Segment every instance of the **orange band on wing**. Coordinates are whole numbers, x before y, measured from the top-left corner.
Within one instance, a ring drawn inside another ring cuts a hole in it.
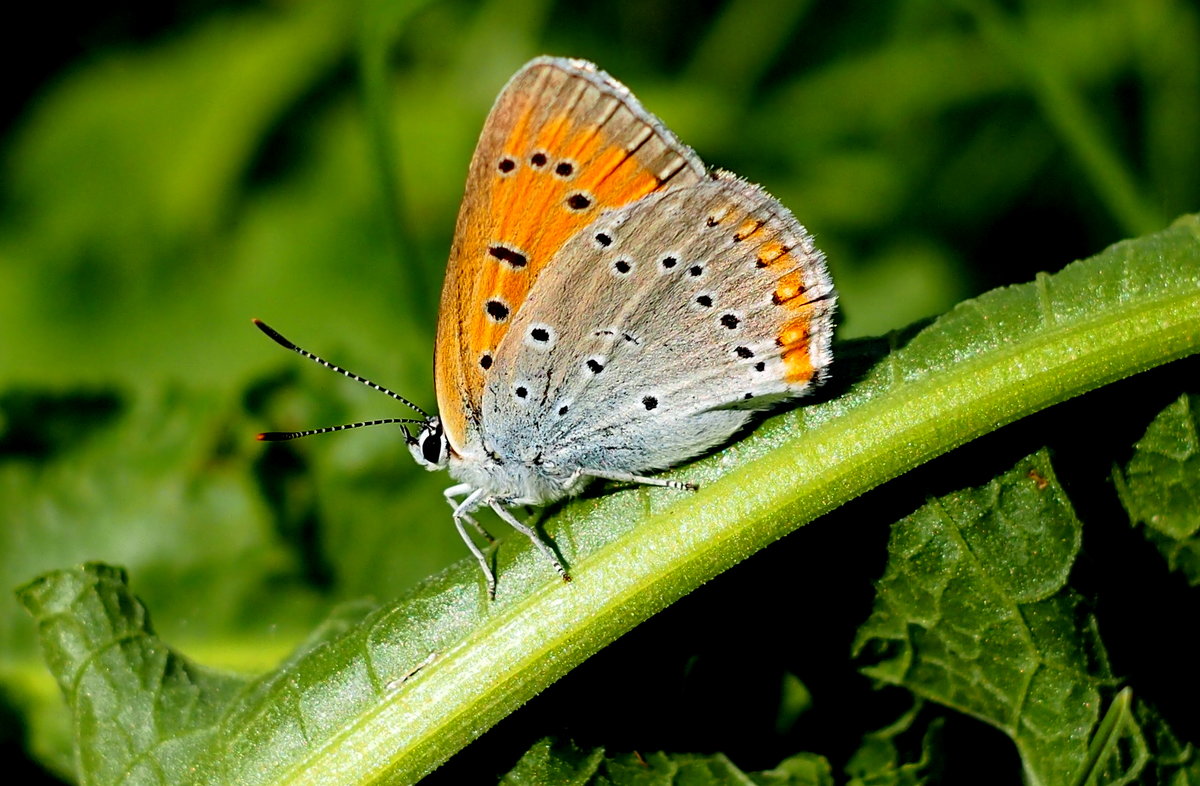
[[[804,282],[803,271],[795,270],[786,274],[777,281],[775,290],[771,300],[777,305],[803,305],[795,300],[806,292]]]
[[[792,384],[807,382],[813,376],[814,370],[810,353],[812,318],[811,307],[802,309],[803,316],[790,321],[784,326],[775,343],[784,348],[782,356],[785,369],[784,380]]]
[[[767,267],[773,264],[780,263],[786,263],[791,260],[786,256],[791,249],[778,241],[773,240],[764,244],[760,249],[757,256],[757,267]]]
[[[777,337],[776,342],[780,347],[792,347],[802,342],[807,344],[810,333],[811,318],[808,314],[800,318],[792,320],[785,325]]]
[[[809,346],[806,344],[784,352],[782,358],[784,366],[784,380],[790,384],[801,384],[809,381],[813,377],[814,369],[810,355]]]
[[[539,58],[517,73],[501,93],[486,122],[471,165],[441,300],[435,360],[435,377],[440,414],[450,446],[459,452],[477,437],[482,396],[493,355],[541,271],[569,239],[594,220],[602,210],[621,207],[657,189],[695,183],[706,177],[702,163],[638,104],[625,88],[581,61]]]

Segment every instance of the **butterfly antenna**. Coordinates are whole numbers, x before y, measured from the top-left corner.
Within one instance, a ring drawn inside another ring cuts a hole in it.
[[[278,344],[340,374],[385,394],[401,402],[428,419],[430,415],[414,403],[394,392],[367,379],[331,363],[312,353],[296,345],[265,323],[258,319],[252,319],[253,323],[264,333]],[[411,421],[392,420],[388,421],[375,421],[371,423],[352,424],[302,433],[298,432],[285,438],[293,438],[310,433],[321,433],[325,431],[333,431],[385,422],[424,422],[422,421]]]
[[[334,432],[362,427],[397,423],[404,424],[422,424],[426,421],[411,419],[386,418],[378,420],[326,427],[296,432],[267,432],[258,434],[257,439],[261,441],[285,441],[318,434]],[[405,431],[408,441],[412,441],[412,437],[405,426]]]

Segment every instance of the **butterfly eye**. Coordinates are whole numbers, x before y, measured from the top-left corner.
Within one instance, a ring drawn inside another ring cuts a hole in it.
[[[422,440],[422,454],[426,461],[432,464],[437,464],[440,457],[441,448],[440,440],[434,438],[430,436]]]
[[[439,465],[442,457],[443,444],[444,438],[441,423],[437,421],[425,430],[421,436],[420,441],[421,454],[425,461],[432,465]]]

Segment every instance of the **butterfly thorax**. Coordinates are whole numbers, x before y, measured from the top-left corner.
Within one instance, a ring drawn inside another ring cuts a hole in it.
[[[486,489],[488,496],[510,503],[536,505],[545,505],[577,493],[590,479],[546,462],[537,454],[526,457],[505,456],[482,447],[449,456],[448,469],[452,477],[477,489]]]

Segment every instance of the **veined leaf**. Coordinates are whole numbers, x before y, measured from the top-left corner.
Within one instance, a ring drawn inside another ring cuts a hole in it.
[[[1182,395],[1158,415],[1135,446],[1135,453],[1123,470],[1113,473],[1121,499],[1133,523],[1144,525],[1146,537],[1156,545],[1166,558],[1171,569],[1182,571],[1193,586],[1200,584],[1200,395]]]
[[[606,756],[603,748],[582,749],[572,743],[562,743],[547,739],[536,743],[500,781],[503,786],[541,786],[546,783],[561,786],[751,786],[833,786],[829,765],[821,757],[805,754],[788,758],[777,767],[763,772],[745,773],[722,754],[704,755],[653,753]]]
[[[1025,459],[989,484],[932,500],[894,527],[887,570],[878,585],[875,611],[860,630],[854,650],[878,656],[878,662],[862,671],[883,683],[901,686],[917,695],[980,718],[1005,732],[1019,748],[1028,784],[1127,784],[1196,783],[1200,760],[1147,705],[1133,702],[1129,689],[1120,692],[1102,720],[1103,699],[1115,685],[1096,619],[1067,581],[1081,543],[1081,525],[1044,452]]]
[[[937,769],[934,763],[943,724],[940,719],[936,719],[925,729],[921,743],[919,760],[913,761],[903,761],[895,741],[898,736],[907,732],[913,727],[923,703],[918,701],[911,709],[886,728],[865,734],[859,748],[851,757],[845,768],[850,777],[847,786],[919,786],[940,781],[930,777],[931,771]]]
[[[219,732],[222,718],[235,715],[239,705],[254,701],[271,679],[255,681],[249,677],[203,667],[170,648],[156,635],[144,605],[132,594],[124,570],[93,562],[75,569],[49,572],[19,590],[19,599],[38,623],[43,654],[72,710],[76,741],[76,775],[81,783],[182,783],[202,750],[221,745],[213,736]],[[361,620],[369,607],[362,602],[339,606],[274,674],[286,674],[289,666]]]
[[[1089,610],[1066,583],[1081,543],[1081,526],[1044,453],[1026,459],[985,486],[935,499],[896,525],[889,548],[891,560],[877,588],[876,608],[857,636],[854,651],[881,654],[881,661],[864,669],[865,674],[990,722],[1012,737],[1020,749],[1031,783],[1067,783],[1085,760],[1089,736],[1098,721],[1101,688],[1113,680]]]
[[[249,679],[201,667],[167,648],[154,634],[145,607],[130,594],[123,570],[93,563],[80,569],[48,573],[20,590],[21,601],[38,622],[45,657],[74,713],[77,776],[82,783],[173,783],[203,748],[210,746],[214,724]]]

